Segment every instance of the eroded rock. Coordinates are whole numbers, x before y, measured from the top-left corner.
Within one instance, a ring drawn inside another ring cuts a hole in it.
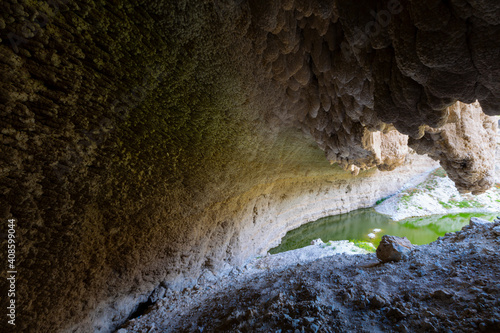
[[[377,167],[381,170],[391,170],[401,164],[408,152],[407,138],[419,154],[428,154],[440,162],[462,192],[481,193],[493,185],[492,171],[493,131],[490,119],[483,114],[479,103],[483,103],[490,115],[499,111],[500,67],[491,57],[492,52],[486,51],[484,42],[494,49],[500,49],[500,41],[490,38],[498,28],[491,28],[492,12],[499,11],[498,4],[471,10],[469,5],[462,3],[439,4],[401,3],[395,0],[376,7],[367,0],[353,3],[312,1],[306,5],[301,2],[285,2],[278,11],[276,4],[264,14],[255,0],[250,2],[255,27],[264,31],[266,43],[263,59],[272,72],[270,79],[278,83],[277,89],[287,96],[273,114],[300,127],[315,139],[330,161],[339,163],[342,167],[356,175],[362,170]],[[472,105],[454,103],[458,100]],[[458,17],[450,13],[462,13]]]
[[[492,222],[481,218],[475,217],[471,217],[470,219],[469,226],[472,227],[481,227],[490,225]]]
[[[405,237],[401,237],[386,235],[384,235],[381,240],[379,245],[376,251],[377,258],[383,262],[399,261],[405,258],[410,252],[413,248],[413,246],[409,240]]]
[[[485,115],[477,102],[468,105],[458,102],[447,109],[449,113],[448,123],[441,127],[436,129],[429,127],[425,127],[425,135],[419,140],[410,139],[410,146],[421,154],[427,154],[432,158],[439,161],[460,192],[471,192],[478,195],[489,189],[495,183],[495,154],[497,125],[493,118]]]
[[[342,180],[368,194],[353,193],[334,210],[321,201],[310,200],[311,205],[299,205],[307,187],[331,191],[330,182],[339,174],[335,166],[329,168],[315,146],[321,147],[327,158],[356,174],[371,167],[389,171],[405,160],[407,136],[419,152],[435,155],[462,190],[478,193],[491,185],[488,136],[492,133],[477,107],[460,107],[460,117],[448,116],[456,100],[471,104],[477,100],[488,116],[500,113],[499,2],[460,0],[444,2],[400,1],[235,1],[119,1],[119,5],[93,1],[67,1],[45,2],[8,0],[0,2],[0,110],[1,114],[0,217],[19,219],[21,237],[26,240],[17,260],[23,264],[25,284],[18,284],[20,331],[108,331],[121,323],[139,297],[148,296],[160,281],[191,285],[204,270],[219,272],[257,253],[276,236],[266,227],[298,224],[306,213],[321,215],[368,205],[377,194],[389,195],[387,184],[369,185],[369,171],[360,181],[342,173]],[[300,129],[308,138],[287,136],[291,128]],[[461,143],[452,136],[472,136]],[[260,197],[266,205],[256,208]]]

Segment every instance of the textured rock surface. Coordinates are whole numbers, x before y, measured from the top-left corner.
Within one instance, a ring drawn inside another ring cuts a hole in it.
[[[454,181],[458,190],[464,192],[481,193],[490,188],[495,182],[495,152],[497,144],[496,140],[497,125],[493,118],[484,115],[478,103],[467,105],[458,102],[449,108],[449,122],[439,129],[425,128],[425,136],[419,140],[410,140],[410,144],[417,152],[424,153],[440,162],[450,178]]]
[[[256,5],[257,1],[250,1],[250,10],[253,18],[249,30],[257,35],[255,42],[262,54],[262,60],[268,71],[268,76],[286,98],[275,109],[275,117],[292,120],[313,136],[330,160],[340,163],[353,172],[360,168],[384,164],[366,141],[366,130],[388,130],[393,126],[401,132],[409,135],[415,140],[421,139],[427,126],[437,128],[446,123],[449,112],[447,108],[459,100],[465,103],[472,103],[477,99],[484,105],[486,113],[493,114],[499,111],[500,65],[494,63],[492,56],[499,56],[499,40],[492,37],[500,34],[494,13],[498,13],[499,5],[491,0],[487,6],[479,6],[476,2],[456,1],[446,5],[435,1],[391,1],[376,2],[362,1],[353,2],[297,1],[276,2],[271,5]],[[492,184],[486,171],[479,165],[472,176],[454,178],[463,190],[481,191]],[[452,165],[443,162],[444,167],[453,174]],[[255,20],[263,12],[267,13],[265,20]],[[438,147],[426,147],[429,152],[442,148]]]
[[[413,247],[410,241],[405,237],[401,237],[386,235],[384,235],[381,240],[379,245],[376,251],[377,258],[383,262],[399,261],[407,257]]]
[[[486,114],[495,114],[500,104],[499,21],[497,1],[451,1],[444,4],[426,1],[385,2],[363,1],[227,1],[59,0],[47,2],[8,0],[0,2],[0,217],[17,219],[19,280],[18,287],[19,330],[44,332],[71,328],[79,332],[106,331],[120,323],[162,281],[176,286],[190,285],[203,270],[220,271],[260,251],[277,240],[282,231],[319,216],[367,205],[392,191],[402,179],[365,169],[374,166],[385,171],[413,158],[404,158],[406,134],[414,140],[426,139],[425,129],[447,123],[447,108],[459,100],[467,104],[478,100]],[[455,172],[463,190],[481,191],[487,184],[486,159],[465,172]],[[327,158],[360,176],[356,177],[328,165]],[[449,153],[434,140],[425,151]],[[330,191],[324,202],[317,199],[319,188]],[[445,166],[452,157],[438,157]],[[263,231],[275,230],[261,238]]]
[[[170,292],[143,316],[127,322],[123,333],[162,332],[235,332],[274,332],[278,330],[288,333],[297,331],[314,332],[444,332],[448,331],[471,332],[496,332],[500,330],[500,263],[497,259],[497,251],[500,239],[495,231],[500,225],[491,223],[481,228],[467,226],[462,231],[447,234],[431,244],[416,247],[405,261],[379,264],[374,254],[362,255],[339,255],[330,247],[311,246],[301,249],[257,259],[229,276],[216,282],[201,286],[199,290],[187,290],[178,293]]]

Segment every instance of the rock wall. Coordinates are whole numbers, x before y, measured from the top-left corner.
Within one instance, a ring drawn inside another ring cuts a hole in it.
[[[426,153],[434,159],[440,161],[441,165],[447,170],[448,175],[455,183],[458,190],[464,192],[472,191],[473,194],[479,194],[490,188],[495,181],[495,159],[497,143],[497,121],[492,117],[484,116],[478,102],[468,105],[457,102],[456,104],[448,108],[449,116],[447,124],[437,129],[427,127],[423,138],[419,140],[411,140],[410,144],[417,152]]]
[[[330,160],[341,163],[348,168],[365,168],[380,163],[371,151],[364,146],[365,131],[386,131],[392,127],[416,140],[422,139],[426,126],[438,128],[445,124],[449,113],[447,108],[457,101],[472,103],[479,99],[486,114],[493,115],[499,111],[500,68],[491,58],[499,56],[499,40],[495,36],[500,35],[498,16],[499,4],[493,1],[454,1],[447,3],[440,1],[293,1],[270,2],[248,1],[252,19],[247,33],[255,42],[254,50],[261,56],[269,78],[277,85],[284,99],[277,104],[275,114],[281,119],[292,119],[313,136]],[[492,185],[491,178],[483,172],[484,179],[456,180],[464,191],[479,192]],[[456,171],[448,163],[442,166],[453,175]]]
[[[233,252],[232,261],[237,265],[242,263],[248,258],[247,253],[264,254],[271,248],[280,244],[282,238],[287,232],[304,224],[326,216],[345,213],[360,208],[373,206],[380,199],[395,193],[406,183],[417,179],[421,179],[422,175],[436,168],[438,164],[426,157],[411,153],[405,160],[395,173],[384,172],[374,169],[362,172],[356,175],[346,173],[338,167],[332,168],[327,177],[316,175],[281,180],[270,184],[263,185],[249,193],[245,193],[245,197],[253,197],[250,204],[243,209],[240,216],[236,219],[241,224],[238,230],[238,250]]]
[[[193,283],[201,271],[220,271],[262,251],[289,228],[330,213],[368,205],[389,193],[420,168],[387,174],[369,169],[389,170],[408,161],[406,140],[427,140],[426,129],[445,125],[449,107],[458,100],[467,104],[478,100],[486,114],[498,112],[500,84],[498,5],[495,1],[356,1],[233,1],[57,0],[53,1],[5,0],[0,5],[0,217],[17,219],[17,330],[33,332],[79,331],[108,331],[124,320],[160,282],[179,288]],[[456,174],[464,190],[480,191],[490,185],[487,172],[470,171]],[[440,162],[454,150],[434,148],[441,140],[432,140],[421,153],[440,151]],[[353,173],[343,172],[328,160]],[[479,117],[470,123],[478,127]]]

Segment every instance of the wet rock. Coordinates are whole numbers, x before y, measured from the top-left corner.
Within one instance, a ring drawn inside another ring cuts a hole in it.
[[[394,236],[384,235],[376,251],[377,258],[383,262],[399,261],[405,258],[413,248],[413,246],[409,240],[405,237],[401,238],[401,237]]]
[[[400,332],[403,333],[410,332],[406,325],[402,324],[399,324],[394,327]]]

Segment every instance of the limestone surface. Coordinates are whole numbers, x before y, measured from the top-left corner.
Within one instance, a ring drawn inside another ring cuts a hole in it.
[[[158,0],[57,0],[53,1],[5,0],[0,2],[0,218],[17,220],[19,280],[17,287],[19,320],[16,330],[30,332],[108,332],[119,326],[161,283],[176,288],[191,286],[203,272],[220,273],[277,243],[282,232],[323,215],[366,206],[389,194],[433,162],[407,153],[406,140],[421,153],[428,153],[440,161],[463,191],[483,192],[490,184],[489,123],[476,106],[465,106],[478,102],[484,114],[495,115],[500,111],[500,3],[495,0],[408,1],[288,0],[267,1],[201,0],[162,1]],[[460,120],[448,110],[460,101]],[[463,141],[448,136],[472,136]],[[399,166],[399,172],[381,173]],[[8,233],[3,222],[1,235]],[[1,297],[3,309],[8,298]]]
[[[496,140],[497,124],[493,118],[485,115],[477,102],[468,105],[458,102],[447,109],[449,113],[448,123],[437,129],[426,127],[424,136],[419,140],[410,140],[410,146],[420,153],[425,153],[434,159],[439,161],[460,192],[471,192],[475,194],[480,194],[492,187],[495,182],[495,152],[497,144]]]
[[[311,246],[301,249],[257,259],[246,266],[215,282],[201,285],[196,289],[179,292],[170,291],[142,317],[126,322],[119,333],[198,331],[209,332],[272,332],[280,329],[284,332],[304,331],[309,332],[399,332],[455,331],[464,332],[497,332],[500,328],[500,268],[496,250],[500,242],[500,234],[494,231],[500,227],[499,222],[479,227],[464,227],[461,231],[447,234],[431,244],[416,247],[405,261],[382,263],[377,261],[375,254],[356,255],[336,254],[328,247],[314,253]]]

